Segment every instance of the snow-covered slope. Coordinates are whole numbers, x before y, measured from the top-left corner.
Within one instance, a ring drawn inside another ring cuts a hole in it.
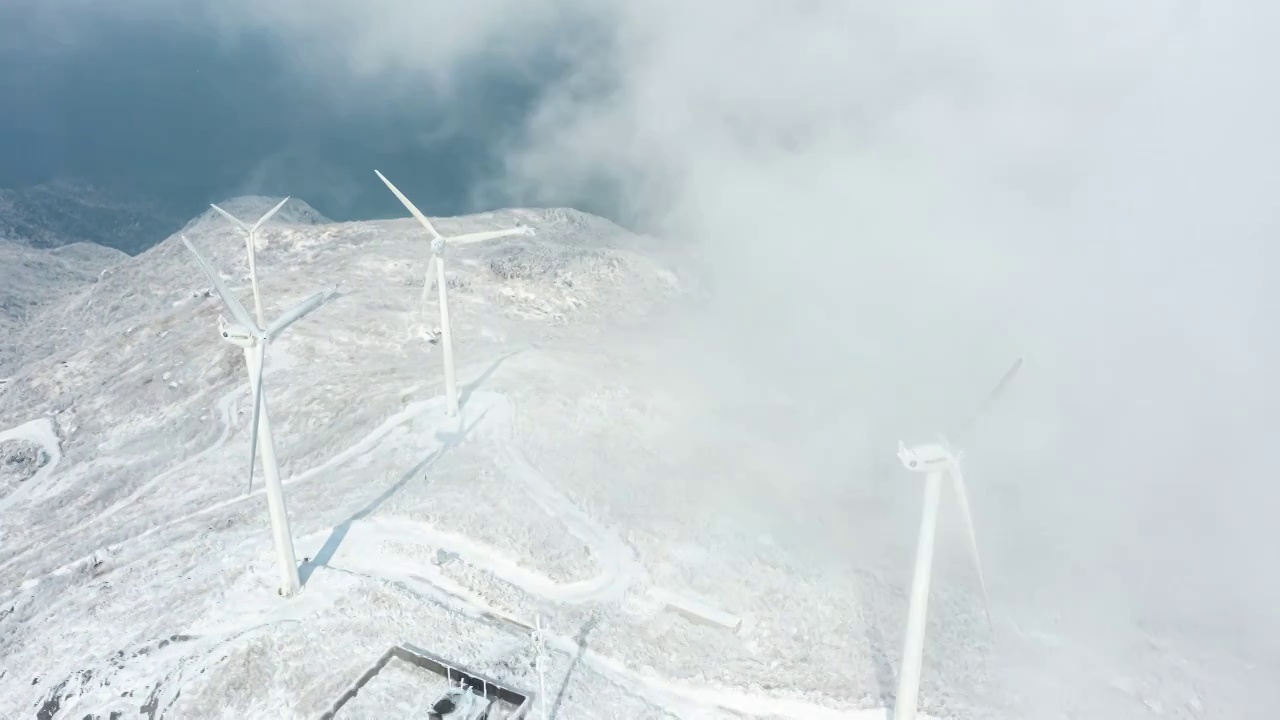
[[[25,338],[45,330],[47,323],[31,324],[32,320],[50,305],[56,305],[70,295],[82,291],[98,280],[104,271],[127,257],[123,252],[90,243],[78,243],[52,248],[36,248],[0,238],[0,339],[0,378],[6,378],[16,362],[34,360],[37,354],[25,344]]]
[[[851,492],[814,496],[788,482],[788,465],[765,437],[736,422],[745,407],[769,405],[744,384],[732,405],[724,401],[731,372],[710,388],[695,359],[668,360],[685,342],[673,323],[699,301],[699,285],[682,257],[598,219],[568,210],[512,210],[438,221],[445,234],[525,224],[537,233],[452,249],[449,280],[462,404],[460,419],[444,417],[439,354],[417,309],[429,247],[415,221],[271,223],[258,259],[268,317],[321,289],[337,288],[336,297],[290,328],[270,349],[265,383],[305,590],[293,599],[279,598],[262,483],[246,494],[249,395],[242,355],[216,335],[219,302],[176,237],[117,265],[88,290],[40,313],[43,352],[0,388],[0,447],[22,466],[0,493],[0,717],[318,718],[392,644],[410,642],[521,688],[536,689],[529,629],[537,615],[549,629],[548,707],[556,718],[772,718],[881,720],[891,695],[906,604],[903,566],[883,561],[909,554],[914,498],[888,503]],[[1166,717],[1217,717],[1201,674],[1167,669],[1161,677],[1195,676],[1193,689],[1129,682],[1129,695],[1104,687],[1114,676],[1090,649],[1032,632],[992,641],[973,584],[959,574],[935,591],[922,707],[935,717],[1138,718],[1155,702]],[[244,242],[226,223],[192,222],[186,230],[248,303]],[[1010,666],[1040,652],[1092,663],[1095,681],[1053,708],[1035,704],[1055,677]],[[654,587],[692,597],[743,619],[736,632],[664,611],[647,593]],[[818,550],[788,541],[798,527],[827,523],[848,525],[849,545]]]

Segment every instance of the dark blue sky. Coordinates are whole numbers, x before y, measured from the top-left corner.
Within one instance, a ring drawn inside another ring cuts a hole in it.
[[[519,75],[496,68],[473,67],[448,112],[408,95],[395,102],[336,100],[331,89],[290,69],[283,44],[269,37],[240,36],[234,43],[189,27],[160,32],[153,26],[103,21],[69,48],[36,53],[0,48],[0,188],[32,185],[58,178],[79,179],[153,197],[180,216],[194,215],[208,202],[239,194],[295,195],[336,220],[402,214],[402,210],[372,173],[375,167],[387,173],[428,212],[441,215],[476,210],[470,189],[501,171],[494,149],[503,136],[518,130],[541,85],[524,67]]]

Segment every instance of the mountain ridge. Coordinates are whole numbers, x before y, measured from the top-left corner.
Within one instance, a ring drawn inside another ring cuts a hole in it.
[[[0,188],[0,238],[39,249],[48,249],[76,243],[95,243],[134,255],[169,235],[183,224],[178,216],[147,197],[106,188],[78,180],[60,179],[43,184],[14,188]]]

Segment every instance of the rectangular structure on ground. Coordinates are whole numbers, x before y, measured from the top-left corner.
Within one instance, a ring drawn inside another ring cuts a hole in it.
[[[321,715],[323,720],[361,716],[388,717],[389,705],[410,709],[414,714],[442,720],[519,720],[526,717],[534,701],[534,693],[515,689],[415,646],[406,643],[391,648],[336,701],[331,710]],[[408,686],[404,676],[411,671],[424,673],[423,682]],[[379,688],[374,679],[385,673],[386,678],[399,687]],[[362,708],[363,703],[352,702],[358,697],[368,700],[379,708]],[[439,702],[445,712],[430,713]],[[459,696],[458,689],[468,691]],[[442,703],[446,695],[451,698]]]

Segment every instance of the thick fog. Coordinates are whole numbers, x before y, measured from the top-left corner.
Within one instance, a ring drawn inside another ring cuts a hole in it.
[[[799,490],[900,483],[905,505],[916,502],[914,479],[892,465],[897,440],[926,441],[962,422],[1017,356],[1025,359],[1017,380],[964,442],[979,534],[997,607],[1033,604],[1095,625],[1169,625],[1253,655],[1280,646],[1276,515],[1280,496],[1268,458],[1278,427],[1270,368],[1280,353],[1268,312],[1280,297],[1269,276],[1277,266],[1280,100],[1274,91],[1280,7],[1266,2],[992,0],[924,5],[818,0],[784,3],[761,0],[254,2],[118,2],[105,11],[73,0],[42,0],[37,11],[65,54],[92,40],[92,14],[105,13],[148,33],[205,31],[211,43],[269,42],[275,84],[292,88],[331,127],[376,128],[386,148],[447,146],[457,132],[481,145],[481,171],[419,183],[455,195],[458,206],[559,204],[606,210],[621,222],[698,253],[713,271],[715,297],[682,332],[699,357],[728,357],[761,393],[781,391],[808,410],[791,410],[819,431],[835,424],[857,437],[834,437],[795,472]],[[324,166],[325,181],[377,193],[363,158],[285,157],[260,167]],[[497,78],[519,89],[520,102],[486,101],[476,83]],[[251,127],[226,126],[226,143],[261,141]],[[884,458],[846,458],[853,448]]]

